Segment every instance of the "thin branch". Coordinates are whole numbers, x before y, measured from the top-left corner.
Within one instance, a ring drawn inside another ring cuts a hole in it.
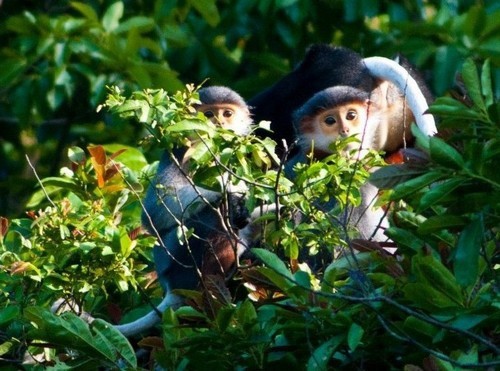
[[[53,201],[51,199],[42,182],[37,173],[35,168],[31,162],[28,155],[26,154],[25,156],[27,160],[28,164],[32,170],[41,188],[47,199],[53,207],[57,209],[57,207]]]

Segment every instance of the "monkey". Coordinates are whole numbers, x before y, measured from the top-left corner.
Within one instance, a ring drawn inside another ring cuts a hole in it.
[[[229,186],[229,193],[227,202],[231,231],[226,231],[215,208],[222,207],[223,195],[219,192],[195,186],[187,177],[185,171],[185,150],[180,149],[173,152],[173,156],[167,152],[162,155],[155,177],[148,188],[143,204],[142,223],[147,231],[158,238],[158,244],[154,247],[153,254],[157,275],[166,296],[157,308],[135,322],[114,326],[127,337],[144,331],[158,323],[160,319],[159,313],[169,307],[176,308],[182,304],[182,299],[171,292],[176,289],[196,289],[200,284],[200,276],[215,274],[226,274],[234,267],[237,257],[245,251],[247,244],[238,237],[238,229],[245,227],[248,222],[248,214],[244,202],[245,187]],[[230,88],[219,86],[211,86],[199,90],[200,104],[195,105],[195,109],[215,124],[233,131],[239,135],[245,135],[250,132],[252,121],[248,106],[241,96]],[[180,223],[187,230],[193,229],[193,236],[186,238],[179,238],[178,233]]]
[[[400,56],[394,61],[379,57],[363,58],[357,53],[345,47],[336,47],[326,44],[313,44],[307,49],[305,57],[294,70],[273,85],[248,100],[248,104],[251,108],[253,118],[255,122],[266,120],[271,122],[271,134],[262,133],[262,135],[270,136],[277,144],[278,153],[282,154],[286,151],[282,142],[285,141],[287,147],[291,146],[296,138],[292,127],[293,113],[302,106],[315,94],[327,88],[337,86],[348,86],[359,89],[371,94],[379,86],[379,91],[385,87],[379,85],[384,81],[390,81],[402,91],[413,95],[408,101],[418,122],[426,122],[424,131],[436,133],[435,124],[431,115],[423,115],[423,110],[432,101],[432,96],[423,79],[420,75],[407,60]],[[289,151],[291,157],[300,150],[296,148]],[[411,88],[405,85],[412,78]]]
[[[271,86],[248,100],[248,104],[251,108],[252,115],[255,122],[266,120],[271,122],[271,133],[261,133],[272,138],[277,144],[278,153],[284,152],[283,139],[289,147],[295,139],[293,130],[291,126],[293,112],[304,104],[314,94],[328,87],[339,85],[353,86],[368,92],[372,90],[373,86],[372,78],[366,66],[362,63],[362,59],[355,51],[342,47],[335,47],[325,44],[312,44],[307,50],[304,58],[293,71]]]
[[[391,80],[375,79],[375,86],[369,93],[353,86],[336,86],[325,89],[315,94],[301,107],[293,112],[293,124],[298,141],[299,153],[292,157],[285,167],[285,172],[293,178],[293,166],[299,162],[304,162],[313,148],[313,158],[322,159],[331,154],[330,144],[338,138],[353,135],[357,137],[361,143],[348,143],[346,151],[358,151],[361,155],[368,149],[390,152],[395,151],[402,147],[411,135],[410,124],[415,120],[422,131],[428,135],[434,135],[437,131],[433,118],[425,113],[427,106],[424,94],[408,71],[396,62],[380,57],[372,57],[364,60],[370,71],[374,70],[373,75],[379,78],[390,76]],[[368,182],[361,187],[362,201],[361,205],[351,210],[351,216],[363,239],[384,240],[383,230],[388,224],[383,210],[372,210],[371,204],[376,198],[378,192],[377,188]]]
[[[290,178],[294,178],[293,168],[298,162],[307,162],[307,156],[313,151],[312,155],[317,160],[322,160],[331,154],[330,144],[338,139],[354,135],[362,142],[349,142],[344,151],[365,154],[365,149],[385,150],[399,147],[399,143],[409,132],[403,124],[393,127],[391,119],[395,116],[400,117],[399,113],[392,114],[392,110],[405,110],[404,106],[401,101],[399,107],[389,106],[382,95],[388,92],[387,86],[373,94],[374,102],[370,98],[370,94],[362,90],[348,86],[334,86],[317,93],[300,108],[293,113],[293,124],[298,140],[299,153],[293,156],[285,165],[285,172]],[[357,227],[361,238],[383,240],[383,228],[388,226],[382,210],[372,210],[371,203],[377,195],[377,189],[367,182],[361,188],[362,200],[361,205],[355,208],[351,208],[347,214],[349,224]],[[321,206],[331,210],[335,203]]]

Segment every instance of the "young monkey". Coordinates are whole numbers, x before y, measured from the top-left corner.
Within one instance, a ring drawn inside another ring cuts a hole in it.
[[[355,135],[362,143],[349,143],[346,150],[357,150],[362,157],[366,150],[372,149],[389,153],[397,150],[404,146],[411,137],[410,125],[414,120],[425,135],[434,135],[436,129],[432,115],[425,115],[427,104],[419,85],[409,73],[397,63],[386,58],[372,57],[364,60],[370,72],[374,73],[375,81],[374,89],[369,92],[350,86],[336,86],[325,89],[315,94],[301,107],[293,113],[293,123],[299,147],[299,153],[291,158],[285,169],[287,174],[293,178],[293,166],[300,162],[305,162],[312,149],[314,158],[322,159],[331,154],[330,144],[339,138]],[[378,188],[366,182],[361,188],[362,200],[361,206],[350,209],[349,224],[357,226],[361,237],[365,239],[373,238],[379,241],[386,240],[382,230],[389,225],[382,209],[373,209],[372,205],[377,198]]]
[[[361,143],[349,143],[346,150],[363,149],[381,150],[387,152],[391,152],[401,147],[403,143],[411,138],[410,124],[413,120],[413,116],[406,104],[404,98],[397,91],[396,87],[384,81],[371,93],[349,86],[337,86],[326,89],[316,94],[294,113],[294,126],[297,136],[299,145],[303,153],[309,153],[314,142],[314,156],[318,159],[322,159],[331,153],[329,145],[340,137],[357,136]]]
[[[183,303],[181,299],[171,292],[176,289],[197,289],[203,276],[213,274],[226,274],[233,268],[237,258],[245,249],[246,245],[238,236],[238,230],[248,224],[248,214],[244,202],[244,187],[240,189],[229,185],[229,193],[227,202],[230,226],[223,226],[220,216],[214,208],[221,206],[224,195],[218,192],[193,185],[188,179],[183,168],[185,164],[185,150],[178,150],[172,154],[166,153],[162,156],[156,175],[149,187],[144,202],[142,221],[145,228],[152,234],[158,237],[158,245],[154,247],[154,259],[159,280],[165,292],[165,297],[157,309],[162,312],[169,307],[176,307]],[[244,100],[235,92],[227,87],[215,86],[200,89],[199,96],[201,104],[195,106],[195,110],[202,113],[213,122],[240,135],[249,133],[252,122],[248,108]],[[138,320],[128,324],[114,326],[126,336],[130,336],[146,330],[159,322],[160,318],[156,311],[152,311]],[[193,235],[187,239],[180,241],[177,233],[180,222],[185,227],[194,231]]]

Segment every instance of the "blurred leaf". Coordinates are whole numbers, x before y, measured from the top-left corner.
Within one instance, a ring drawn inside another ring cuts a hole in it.
[[[155,26],[154,20],[148,17],[142,16],[136,16],[126,20],[119,25],[113,32],[117,34],[132,31],[130,30],[137,29],[141,31],[141,32],[145,32],[150,30]]]
[[[119,25],[119,20],[123,17],[124,6],[122,1],[116,1],[109,6],[103,16],[102,20],[102,24],[106,32],[111,32],[117,29]]]
[[[3,71],[0,75],[0,85],[4,89],[9,85],[22,74],[23,70],[27,67],[25,61],[21,60],[4,60],[0,62],[0,71]]]
[[[73,8],[78,10],[78,11],[88,19],[93,22],[98,23],[98,17],[95,11],[91,6],[81,2],[72,1],[70,4]]]
[[[494,97],[492,83],[491,70],[490,63],[491,65],[489,58],[483,64],[481,74],[481,92],[484,97],[486,107],[491,106],[494,102]]]
[[[19,312],[19,307],[15,306],[7,306],[7,307],[0,309],[0,324],[3,328],[13,320],[17,317],[19,316],[20,310]]]
[[[200,13],[205,20],[210,26],[215,27],[220,21],[220,16],[216,4],[216,0],[189,0],[190,4]]]

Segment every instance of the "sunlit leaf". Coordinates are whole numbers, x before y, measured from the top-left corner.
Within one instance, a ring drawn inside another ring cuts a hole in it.
[[[116,1],[109,6],[106,11],[102,19],[102,24],[104,28],[107,32],[111,32],[115,30],[119,25],[119,20],[122,18],[124,10],[124,6],[122,1]]]
[[[99,188],[103,188],[105,183],[106,165],[106,154],[103,146],[94,146],[92,147],[87,147],[88,150],[91,156],[91,160],[97,179]]]

